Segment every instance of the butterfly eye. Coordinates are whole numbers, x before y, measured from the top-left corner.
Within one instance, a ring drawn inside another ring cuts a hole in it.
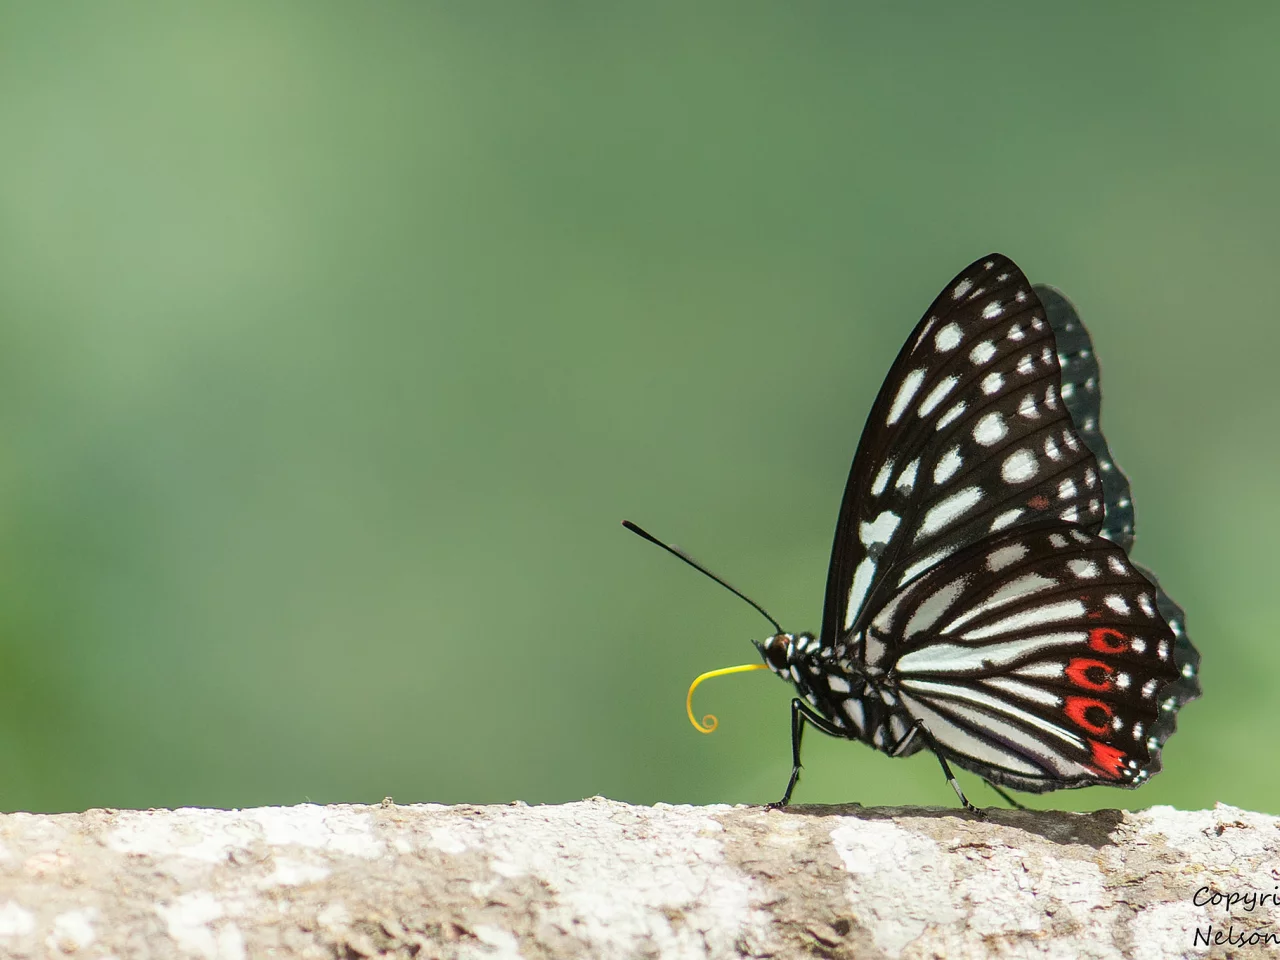
[[[792,643],[792,636],[785,634],[777,634],[766,640],[761,646],[762,651],[768,664],[777,672],[785,672],[789,666]]]

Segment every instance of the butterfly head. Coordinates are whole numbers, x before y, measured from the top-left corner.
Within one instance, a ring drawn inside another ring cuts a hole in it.
[[[795,668],[807,655],[817,651],[818,643],[812,634],[804,633],[796,635],[786,633],[778,633],[761,642],[754,642],[769,669],[779,676],[791,680],[796,680]]]

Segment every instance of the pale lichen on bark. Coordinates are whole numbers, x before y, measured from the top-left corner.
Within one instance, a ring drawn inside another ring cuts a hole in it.
[[[232,811],[196,809],[0,815],[0,955],[19,957],[405,957],[428,958],[976,957],[1147,958],[1280,954],[1278,946],[1210,947],[1196,942],[1196,930],[1237,937],[1280,932],[1280,911],[1269,901],[1253,906],[1207,903],[1202,891],[1280,893],[1280,833],[1277,818],[1220,806],[1211,811],[1103,811],[1087,814],[992,810],[984,821],[951,809],[802,807],[776,813],[757,807],[634,806],[598,798],[558,806],[305,806]]]

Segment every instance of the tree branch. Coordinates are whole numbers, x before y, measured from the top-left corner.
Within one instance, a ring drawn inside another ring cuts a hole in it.
[[[1204,956],[1215,936],[1245,938],[1280,934],[1280,904],[1256,896],[1280,894],[1280,838],[1276,818],[1219,805],[1214,811],[1101,811],[1089,814],[992,810],[984,821],[950,809],[801,807],[773,813],[757,807],[632,806],[598,798],[559,806],[305,806],[248,810],[92,811],[77,815],[0,815],[0,953],[6,956],[351,958],[366,957],[456,958],[959,957],[1166,958]],[[1205,891],[1255,896],[1254,901],[1206,903]]]

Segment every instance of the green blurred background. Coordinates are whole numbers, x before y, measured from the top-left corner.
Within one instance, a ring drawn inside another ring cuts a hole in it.
[[[1185,607],[1204,660],[1205,698],[1185,709],[1161,776],[1137,793],[1102,788],[1031,798],[1034,806],[1232,803],[1280,814],[1271,725],[1280,687],[1273,558],[1280,533],[1276,296],[1278,6],[994,7],[829,3],[0,5],[0,808],[29,810],[336,801],[562,801],[597,794],[638,802],[772,801],[789,774],[788,687],[765,673],[714,681],[696,704],[721,716],[716,736],[698,736],[683,717],[684,689],[699,671],[749,660],[768,626],[747,607],[617,525],[626,516],[681,544],[762,602],[791,629],[816,629],[838,500],[866,412],[893,355],[940,286],[971,259],[997,249],[1076,300],[1104,361],[1107,434],[1137,493],[1140,559]],[[955,804],[929,755],[904,760],[812,735],[797,801]],[[979,803],[997,798],[962,773]]]

